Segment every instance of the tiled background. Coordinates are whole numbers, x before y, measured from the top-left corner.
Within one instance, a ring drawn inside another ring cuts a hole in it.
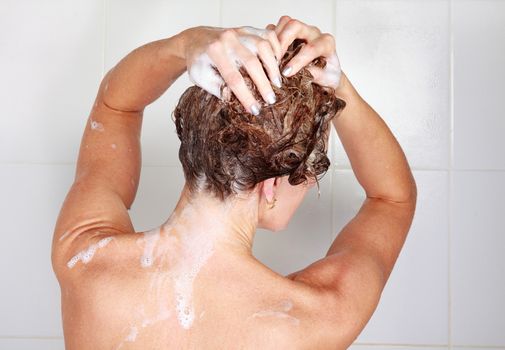
[[[226,26],[250,25],[263,27],[285,13],[334,34],[343,68],[362,96],[380,113],[403,147],[417,180],[419,196],[414,224],[374,315],[352,348],[356,350],[413,349],[505,349],[505,231],[503,227],[505,187],[505,1],[461,0],[406,1],[384,0],[241,1],[221,0],[150,1],[130,0],[0,0],[0,213],[3,232],[0,259],[0,349],[63,349],[59,304],[59,289],[50,266],[50,244],[53,227],[63,199],[73,179],[75,161],[82,132],[102,75],[133,48],[197,25]],[[364,198],[337,136],[332,134],[332,167],[322,183],[320,200],[314,191],[308,196],[285,233],[258,232],[254,250],[256,256],[281,274],[300,269],[323,256],[336,234],[358,210]],[[185,74],[167,93],[147,109],[142,136],[144,164],[139,192],[131,212],[137,231],[153,227],[165,220],[175,203],[184,179],[177,157],[178,142],[170,116],[178,97],[190,83]]]

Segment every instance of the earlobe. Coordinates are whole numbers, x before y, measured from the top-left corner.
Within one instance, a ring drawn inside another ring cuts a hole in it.
[[[264,180],[263,187],[263,193],[265,197],[267,202],[272,202],[275,195],[275,188],[274,190],[275,184],[275,178],[271,178]]]

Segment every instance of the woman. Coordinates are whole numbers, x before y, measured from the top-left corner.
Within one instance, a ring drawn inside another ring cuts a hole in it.
[[[248,27],[227,29],[204,27],[190,28],[170,38],[146,44],[127,55],[103,79],[82,140],[75,181],[66,198],[57,221],[53,243],[52,263],[61,287],[63,319],[66,349],[345,349],[353,342],[371,317],[408,232],[416,205],[416,186],[402,150],[380,116],[361,98],[340,68],[332,36],[285,15],[265,30]],[[261,227],[276,231],[284,228],[306,193],[330,165],[325,154],[330,121],[334,125],[348,155],[354,171],[367,196],[359,213],[342,230],[323,259],[287,276],[281,276],[259,262],[251,253],[255,229]],[[135,233],[127,211],[134,199],[140,172],[140,134],[143,109],[161,95],[186,69],[197,86],[184,92],[174,114],[181,145],[179,154],[186,180],[178,205],[165,223],[152,231]]]

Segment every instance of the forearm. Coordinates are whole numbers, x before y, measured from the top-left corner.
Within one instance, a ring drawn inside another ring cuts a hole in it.
[[[367,197],[386,199],[399,202],[415,200],[416,194],[416,186],[408,163],[403,151],[396,139],[380,116],[361,97],[343,73],[341,83],[336,95],[346,101],[346,106],[339,116],[333,119],[333,124],[348,156],[353,170],[359,182],[365,190]]]
[[[177,78],[187,70],[182,50],[184,37],[181,33],[172,37],[148,43],[132,51],[107,73],[104,79],[104,87],[102,96],[102,101],[111,108],[122,111],[143,111],[145,107],[160,97]]]

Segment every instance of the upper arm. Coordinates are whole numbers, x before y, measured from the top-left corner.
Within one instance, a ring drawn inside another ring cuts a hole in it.
[[[119,234],[134,231],[128,212],[136,194],[141,168],[140,139],[142,112],[121,112],[108,107],[103,101],[103,91],[106,87],[107,75],[102,82],[94,105],[88,118],[82,138],[74,181],[65,199],[59,214],[55,228],[53,239],[52,260],[54,269],[57,274],[66,264],[70,257],[90,244],[89,239],[93,240],[102,234]]]
[[[342,230],[332,244],[326,256],[300,271],[290,275],[291,278],[309,284],[318,288],[328,300],[332,300],[333,307],[329,307],[324,310],[333,314],[332,319],[339,324],[340,329],[344,329],[349,345],[359,335],[377,307],[380,297],[409,231],[415,209],[415,200],[404,203],[399,203],[373,198],[367,198],[357,214]]]

